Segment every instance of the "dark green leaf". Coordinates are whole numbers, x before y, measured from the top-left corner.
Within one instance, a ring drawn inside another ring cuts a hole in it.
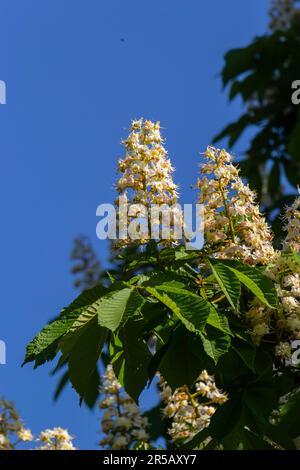
[[[236,277],[222,262],[210,258],[209,263],[211,268],[214,276],[220,287],[233,309],[236,311],[241,292],[241,288],[239,280]]]
[[[210,312],[210,304],[206,301],[190,291],[173,287],[164,285],[155,287],[145,286],[145,289],[154,297],[170,309],[189,331],[198,332],[203,330],[208,316]]]
[[[124,387],[126,392],[137,402],[142,391],[146,386],[148,379],[148,370],[151,357],[148,347],[143,338],[144,323],[142,319],[137,317],[131,317],[119,332],[119,344],[115,344],[113,353],[111,358],[114,370],[120,382]]]

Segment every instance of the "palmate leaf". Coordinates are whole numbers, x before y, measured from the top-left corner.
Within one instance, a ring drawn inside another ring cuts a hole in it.
[[[26,355],[23,365],[31,361],[35,361],[35,367],[40,365],[49,360],[52,360],[56,355],[59,349],[59,342],[62,338],[72,327],[78,318],[81,318],[81,314],[87,312],[86,314],[90,315],[90,311],[95,312],[95,308],[99,299],[107,290],[107,289],[100,285],[87,290],[82,293],[67,307],[62,310],[59,317],[44,327],[28,345],[26,349]]]
[[[165,285],[158,286],[155,287],[145,286],[145,290],[171,310],[176,316],[185,326],[189,331],[196,332],[202,331],[205,325],[210,312],[210,304],[199,296],[187,290]]]
[[[136,314],[143,304],[144,300],[134,288],[128,288],[118,284],[123,289],[110,291],[83,310],[68,332],[62,339],[60,346],[64,357],[68,359],[69,375],[71,383],[80,396],[89,406],[93,406],[98,395],[99,383],[99,378],[97,368],[97,363],[105,342],[107,338],[109,329],[113,331],[123,322],[129,317]]]

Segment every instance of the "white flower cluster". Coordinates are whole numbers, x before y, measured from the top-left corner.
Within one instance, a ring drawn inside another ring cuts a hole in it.
[[[212,376],[210,376],[205,369],[200,375],[193,387],[193,392],[186,386],[176,389],[173,394],[171,389],[164,380],[160,377],[161,395],[161,399],[166,405],[163,411],[166,417],[172,419],[171,427],[168,432],[174,442],[180,443],[181,440],[191,438],[210,424],[210,420],[216,409],[216,405],[225,403],[228,398],[226,394],[220,391],[217,387]]]
[[[252,327],[253,340],[258,344],[266,334],[277,332],[277,337],[282,339],[283,333],[288,341],[289,340],[300,337],[300,261],[296,256],[300,254],[300,197],[298,196],[292,206],[286,209],[284,218],[286,222],[285,229],[287,233],[283,243],[283,247],[281,252],[277,252],[271,261],[265,272],[268,277],[272,279],[275,283],[279,300],[279,304],[276,313],[267,309],[256,300],[251,309],[247,313],[247,317]],[[290,342],[280,340],[275,351],[276,355],[283,358],[289,358],[291,354]]]
[[[275,348],[275,354],[276,356],[281,358],[288,359],[291,357],[291,353],[292,349],[290,343],[286,342],[281,342],[277,344]]]
[[[286,224],[284,228],[287,233],[286,237],[283,244],[283,251],[289,253],[293,251],[300,254],[300,189],[298,189],[299,195],[295,200],[291,207],[287,208],[285,212],[285,217]]]
[[[172,242],[172,229],[182,225],[182,218],[181,211],[176,207],[178,196],[177,187],[173,180],[172,175],[174,169],[167,155],[160,132],[160,122],[153,123],[149,120],[140,119],[132,122],[131,131],[127,139],[123,141],[126,150],[126,154],[125,158],[118,161],[118,170],[121,174],[117,187],[119,197],[116,201],[116,205],[120,207],[120,200],[128,205],[130,209],[126,218],[118,216],[118,229],[122,230],[130,224],[130,221],[136,220],[147,219],[145,223],[149,223],[149,210],[151,206],[156,205],[163,209],[165,216],[170,217],[170,238],[169,242]],[[136,243],[144,244],[149,239],[151,235],[150,230],[144,230],[141,223],[141,233],[139,239]],[[117,243],[117,246],[124,246],[131,243],[131,239],[127,238]],[[162,222],[158,217],[158,223]]]
[[[102,427],[102,432],[106,435],[100,442],[100,446],[105,448],[123,450],[133,448],[137,445],[148,441],[149,437],[146,430],[148,425],[148,419],[141,415],[139,408],[131,398],[122,391],[121,385],[116,378],[112,366],[108,365],[103,378],[103,391],[104,396],[99,405],[100,409],[104,410],[101,421]]]
[[[69,434],[67,430],[58,427],[51,429],[47,429],[41,433],[38,437],[37,441],[41,441],[42,445],[35,448],[35,450],[76,450],[72,443],[73,437]]]
[[[269,11],[270,19],[269,27],[272,32],[279,31],[277,30],[285,31],[289,29],[294,21],[299,17],[299,9],[296,8],[296,0],[271,0],[271,6]]]
[[[0,399],[0,450],[12,450],[16,449],[17,445],[22,442],[32,442],[32,441],[45,443],[43,446],[35,447],[35,450],[75,450],[71,442],[72,438],[66,430],[61,428],[55,428],[52,430],[48,429],[40,434],[38,438],[34,438],[31,430],[24,427],[23,423],[15,409],[14,404],[6,400]]]
[[[25,428],[13,404],[7,400],[1,399],[0,402],[0,450],[13,450],[18,443],[32,441],[33,437],[31,431]]]
[[[199,203],[204,205],[204,233],[207,246],[216,258],[227,259],[239,259],[251,265],[262,264],[267,264],[274,255],[271,232],[264,218],[260,215],[259,208],[255,200],[255,193],[245,184],[239,176],[239,171],[232,163],[233,158],[228,152],[209,146],[205,153],[206,163],[201,166],[201,177],[198,181],[198,187],[200,191]]]

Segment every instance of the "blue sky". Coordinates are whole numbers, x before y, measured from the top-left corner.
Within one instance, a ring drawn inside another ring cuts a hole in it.
[[[40,328],[74,297],[68,257],[74,236],[83,233],[91,237],[104,262],[107,255],[106,243],[95,238],[97,204],[114,201],[115,162],[122,153],[120,139],[125,136],[132,118],[144,117],[161,121],[169,152],[176,169],[175,179],[181,185],[182,202],[193,202],[194,194],[190,187],[196,180],[199,156],[220,129],[240,113],[239,102],[229,105],[219,77],[224,54],[229,48],[245,46],[254,36],[266,32],[269,0],[217,0],[205,1],[153,0],[149,2],[138,0],[0,0],[0,42],[1,46],[0,79],[7,83],[7,105],[0,105],[0,149],[3,168],[1,174],[2,228],[1,232],[3,305],[1,314],[0,337],[7,344],[7,366],[0,365],[0,394],[14,401],[28,425],[36,432],[43,428],[58,425],[68,427],[77,438],[75,443],[83,449],[96,448],[99,413],[78,407],[78,398],[73,390],[67,389],[56,405],[52,399],[56,379],[49,377],[50,366],[33,371],[30,365],[20,369],[26,344]],[[241,154],[247,142],[246,135],[235,150]]]

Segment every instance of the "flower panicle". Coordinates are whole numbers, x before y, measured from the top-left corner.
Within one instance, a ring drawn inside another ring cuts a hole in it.
[[[148,442],[149,438],[147,431],[148,423],[148,419],[142,416],[139,408],[135,403],[122,389],[121,385],[117,379],[113,370],[112,365],[108,365],[104,374],[102,391],[103,397],[100,402],[99,406],[102,411],[101,424],[102,428],[103,438],[100,442],[100,447],[118,450],[130,449],[137,444],[144,444]]]
[[[168,384],[160,376],[161,398],[165,405],[163,412],[166,417],[172,420],[172,424],[168,432],[173,441],[179,443],[184,439],[189,439],[206,427],[210,425],[210,420],[216,410],[218,405],[225,403],[228,399],[227,394],[219,390],[214,380],[214,377],[209,375],[206,370],[203,370],[194,385],[192,391],[188,386],[179,387],[173,392]]]
[[[272,234],[264,218],[260,213],[255,194],[242,180],[239,175],[239,170],[233,164],[233,158],[226,150],[222,150],[209,146],[205,153],[206,162],[201,166],[201,176],[197,185],[200,190],[199,202],[204,208],[204,233],[207,247],[216,258],[225,259],[238,259],[252,265],[268,263],[275,253],[272,244]]]
[[[19,443],[38,442],[42,441],[43,445],[37,445],[33,450],[76,450],[72,443],[72,436],[69,435],[68,431],[59,427],[52,429],[48,429],[40,433],[40,434],[36,439],[30,429],[24,427],[24,425],[12,402],[2,399],[0,401],[0,450],[12,450],[16,449]]]
[[[175,243],[175,227],[182,224],[182,220],[176,205],[178,201],[178,186],[174,183],[173,176],[174,169],[168,156],[160,130],[160,122],[155,123],[149,120],[139,119],[132,122],[130,133],[126,139],[121,142],[125,148],[125,158],[118,160],[118,171],[121,175],[116,186],[119,195],[116,201],[117,211],[117,225],[119,230],[127,229],[131,222],[144,218],[148,229],[141,225],[141,231],[134,243],[142,245],[150,240],[151,234],[149,227],[149,209],[154,205],[161,207],[165,215],[170,215],[170,240],[164,240],[165,244]],[[135,207],[134,216],[127,213],[125,217],[121,217],[119,213],[120,201],[126,203],[128,207]],[[116,242],[116,249],[130,244],[134,241],[128,236]]]

